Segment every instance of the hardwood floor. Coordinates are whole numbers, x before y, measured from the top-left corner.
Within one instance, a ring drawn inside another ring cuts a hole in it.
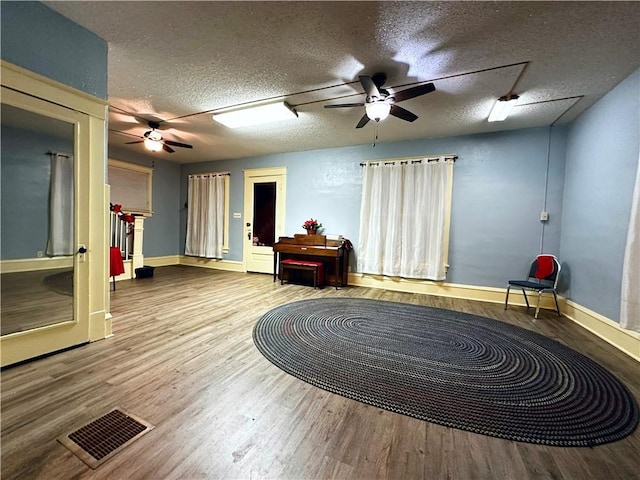
[[[587,355],[615,373],[640,400],[640,364],[571,322],[544,311],[538,320],[517,306],[505,311],[501,305],[353,287],[315,289],[299,285],[274,283],[270,275],[246,274],[177,266],[156,268],[154,278],[119,282],[117,290],[111,293],[114,337],[1,372],[2,430],[1,479],[239,479],[262,478],[301,479],[625,479],[640,478],[640,429],[621,441],[592,448],[562,448],[519,443],[448,428],[382,410],[320,390],[282,372],[260,354],[251,341],[253,324],[270,308],[299,299],[322,297],[362,297],[435,306],[483,315],[543,333]],[[114,407],[122,408],[155,425],[155,429],[93,471],[55,440],[109,411]]]

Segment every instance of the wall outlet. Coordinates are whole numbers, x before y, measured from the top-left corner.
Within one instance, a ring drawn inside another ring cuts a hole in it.
[[[37,251],[37,258],[41,258],[44,257],[44,252],[42,251]]]
[[[540,213],[540,221],[547,222],[549,218],[549,216],[548,212],[544,211]]]

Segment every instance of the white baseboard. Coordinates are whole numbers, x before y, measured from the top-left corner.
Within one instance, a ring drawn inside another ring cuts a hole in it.
[[[561,308],[563,315],[622,351],[636,360],[640,362],[640,333],[624,329],[616,322],[570,300],[566,300]]]
[[[417,293],[447,297],[504,304],[506,293],[506,289],[491,287],[483,287],[425,280],[410,279],[372,275],[366,275],[350,272],[348,284],[352,285],[411,293]],[[512,289],[509,296],[509,305],[515,305],[522,306],[526,305],[523,295],[521,291]],[[555,305],[552,296],[544,295],[541,300],[541,308],[555,310]],[[532,294],[529,298],[529,303],[534,306],[538,299]],[[562,297],[558,298],[560,305]]]
[[[238,272],[245,272],[243,262],[235,261],[211,259],[188,256],[180,256],[179,265],[195,266],[204,268],[208,268]]]
[[[145,266],[149,266],[158,267],[165,266],[176,265],[180,264],[180,255],[167,255],[169,256],[149,257],[145,257],[143,262]]]

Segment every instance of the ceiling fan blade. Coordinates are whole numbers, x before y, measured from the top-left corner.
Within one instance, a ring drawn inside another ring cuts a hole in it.
[[[364,106],[364,103],[346,103],[344,104],[338,104],[324,105],[324,108],[334,108],[353,107],[359,107]]]
[[[423,85],[419,85],[402,91],[393,93],[394,98],[396,103],[410,99],[419,96],[432,92],[436,90],[434,83],[428,83]]]
[[[174,150],[168,146],[163,142],[162,146],[163,150],[169,153],[173,153],[176,151]]]
[[[396,117],[406,121],[411,122],[415,121],[419,117],[407,110],[394,104],[391,107],[390,114]]]
[[[140,141],[127,142],[124,144],[135,144],[142,143],[145,141],[143,140],[138,140]]]
[[[192,149],[194,147],[191,145],[187,144],[173,141],[167,140],[163,140],[163,141],[165,145],[169,145],[179,147]]]
[[[357,128],[361,128],[365,126],[369,121],[369,117],[365,114],[358,123],[356,127]]]
[[[360,75],[359,78],[360,82],[368,97],[380,98],[380,92],[371,78],[372,77]]]

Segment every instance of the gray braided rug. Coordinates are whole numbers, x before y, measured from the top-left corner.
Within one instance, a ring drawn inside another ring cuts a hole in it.
[[[268,360],[286,372],[313,385],[337,394],[381,408],[438,424],[511,440],[557,446],[593,446],[618,440],[630,434],[638,424],[638,405],[624,385],[600,365],[568,347],[534,332],[491,319],[463,313],[421,306],[364,299],[330,298],[299,301],[281,306],[266,313],[253,328],[253,339],[258,349]]]

